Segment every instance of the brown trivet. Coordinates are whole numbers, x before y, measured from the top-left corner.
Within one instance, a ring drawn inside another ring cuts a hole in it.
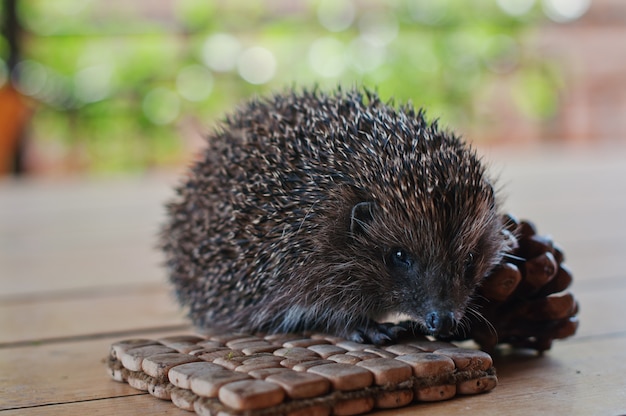
[[[521,221],[509,213],[504,219],[512,248],[505,256],[501,264],[487,276],[467,314],[467,331],[458,335],[455,339],[473,339],[486,351],[492,351],[496,345],[507,344],[517,348],[530,348],[541,352],[551,348],[553,340],[571,336],[576,332],[578,325],[578,304],[572,293],[567,290],[572,282],[572,274],[564,263],[564,252],[549,236],[539,234],[534,224],[529,221]]]
[[[357,343],[341,338],[322,334],[236,335],[231,334],[206,337],[191,335],[162,338],[157,340],[133,339],[113,343],[107,362],[108,372],[113,379],[166,400],[170,400],[178,407],[204,415],[225,414],[244,415],[356,415],[379,409],[398,408],[412,403],[447,400],[457,395],[469,395],[490,391],[496,386],[497,380],[490,355],[482,351],[460,348],[445,342],[416,338],[381,347]]]

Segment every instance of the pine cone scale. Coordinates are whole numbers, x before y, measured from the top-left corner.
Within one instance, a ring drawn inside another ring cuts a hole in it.
[[[551,348],[553,340],[566,338],[575,334],[578,327],[578,303],[571,292],[566,291],[573,279],[571,271],[563,263],[565,256],[561,247],[553,241],[551,237],[539,235],[534,224],[529,221],[520,221],[512,215],[508,214],[503,217],[506,238],[512,239],[509,252],[504,255],[502,263],[487,276],[479,289],[472,308],[479,313],[468,316],[470,331],[457,339],[474,339],[485,351],[491,351],[498,345],[507,344],[517,348],[530,348],[541,352]]]

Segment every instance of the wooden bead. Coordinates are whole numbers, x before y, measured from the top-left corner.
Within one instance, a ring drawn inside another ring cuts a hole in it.
[[[412,369],[414,376],[421,378],[430,377],[434,375],[438,375],[447,374],[453,372],[455,368],[455,363],[451,358],[441,354],[425,353],[420,353],[418,354],[411,354],[398,356],[396,360],[401,361],[409,365]]]
[[[346,340],[342,340],[344,341],[337,342],[335,345],[348,351],[358,351],[363,350],[366,348],[375,348],[376,346],[372,344],[365,344],[359,343],[352,341]]]
[[[349,364],[353,365],[356,364],[362,360],[356,356],[344,354],[337,354],[329,357],[327,358],[331,361],[337,362],[338,363]]]
[[[192,344],[196,344],[199,342],[203,342],[207,340],[196,335],[171,335],[173,336],[159,338],[156,340],[167,347],[170,344],[179,344],[182,342],[189,344],[194,343]]]
[[[176,353],[176,350],[160,345],[148,345],[146,346],[129,349],[121,353],[120,358],[123,366],[130,371],[142,371],[142,363],[145,358],[153,355],[165,353]]]
[[[269,344],[265,345],[260,343],[258,344],[246,346],[240,350],[246,355],[252,355],[262,353],[273,353],[279,346],[273,344]]]
[[[353,350],[355,351],[350,351],[346,353],[346,355],[351,356],[357,357],[361,360],[365,360],[374,359],[380,358],[381,357],[377,354],[363,350]]]
[[[221,334],[214,334],[209,337],[209,340],[221,343],[224,345],[228,342],[235,340],[249,339],[251,335],[247,334],[228,333],[225,333]],[[258,336],[253,338],[258,339]]]
[[[115,381],[120,382],[126,382],[127,380],[124,373],[121,368],[111,367],[107,367],[105,370],[110,377]]]
[[[482,351],[457,348],[449,348],[436,351],[433,353],[443,355],[452,359],[458,371],[487,370],[493,366],[493,362],[490,355]]]
[[[115,359],[121,357],[122,353],[134,348],[142,347],[152,345],[160,345],[156,341],[145,339],[129,339],[116,342],[111,345],[110,352],[111,357]]]
[[[365,397],[366,398],[351,399],[345,400],[338,403],[333,406],[332,413],[333,415],[342,416],[347,416],[360,414],[370,412],[374,408],[375,402],[373,398]]]
[[[221,348],[216,351],[208,352],[204,353],[196,354],[197,357],[205,361],[214,361],[218,359],[222,359],[229,360],[233,359],[235,357],[239,357],[245,355],[240,351],[236,350],[232,350],[227,348],[221,349]]]
[[[452,384],[453,385],[446,385],[434,386],[419,388],[415,389],[415,398],[419,401],[429,402],[447,400],[453,398],[456,394],[456,385]]]
[[[314,333],[310,335],[310,338],[315,339],[323,339],[335,345],[340,342],[345,341],[345,339],[341,337],[328,334],[320,333]]]
[[[365,349],[366,348],[374,348],[377,346],[373,344],[362,344],[358,342],[344,340],[336,343],[335,345],[345,350],[352,351],[361,351]]]
[[[232,371],[221,367],[219,368],[206,368],[202,371],[191,375],[190,380],[190,389],[195,393],[201,396],[208,397],[217,397],[220,387],[228,383],[249,379],[251,377],[246,374]]]
[[[316,374],[308,372],[303,372],[288,371],[268,376],[265,380],[280,385],[291,399],[297,399],[310,398],[320,396],[328,392],[330,387],[330,382],[325,378]]]
[[[407,405],[413,401],[414,395],[413,390],[407,389],[395,391],[384,391],[378,394],[375,398],[375,407],[377,408],[384,409],[401,407]]]
[[[156,382],[148,382],[148,392],[153,396],[158,398],[162,400],[171,400],[170,389],[167,388],[167,384],[163,384]]]
[[[173,336],[160,338],[156,341],[167,347],[172,348],[182,353],[188,353],[190,350],[197,349],[197,343],[205,340],[199,336],[191,335],[182,335],[178,336]]]
[[[204,340],[195,344],[198,345],[196,346],[203,348],[215,348],[226,347],[225,344],[217,341],[208,340]]]
[[[267,362],[267,357],[275,357],[271,354],[267,353],[257,353],[259,354],[247,355],[242,354],[237,356],[231,356],[216,358],[212,363],[218,364],[228,369],[233,370],[247,362],[253,363],[257,361],[265,359],[265,362]],[[275,360],[272,358],[268,359],[271,360]]]
[[[423,350],[411,345],[403,344],[392,344],[394,345],[385,346],[384,349],[390,352],[399,356],[400,355],[412,354],[419,353],[423,352]]]
[[[147,357],[142,361],[142,368],[145,373],[151,377],[160,378],[166,377],[168,372],[171,368],[182,364],[199,361],[196,357],[187,354],[177,353],[166,353],[162,354],[158,354]]]
[[[393,359],[398,355],[383,349],[379,348],[367,348],[363,351],[367,353],[372,353],[380,357],[381,358],[389,358]]]
[[[224,371],[223,367],[213,363],[201,361],[199,362],[195,362],[178,365],[170,369],[168,373],[168,380],[175,386],[184,389],[190,389],[190,381],[193,376],[199,375],[205,372],[218,371]]]
[[[321,357],[312,350],[307,348],[301,347],[295,347],[291,348],[282,348],[276,349],[273,353],[274,355],[294,360],[303,360],[318,359]]]
[[[449,348],[457,348],[454,344],[446,342],[440,341],[433,341],[426,340],[422,341],[414,341],[407,343],[407,345],[415,347],[425,352],[432,352],[438,349]]]
[[[306,348],[314,352],[326,360],[330,356],[347,352],[345,349],[338,347],[334,345],[326,344],[321,344],[317,345],[313,345]]]
[[[289,333],[277,333],[275,334],[269,334],[263,337],[263,339],[273,344],[283,344],[283,343],[291,340],[302,339],[302,335]]]
[[[284,372],[290,372],[293,370],[280,366],[282,367],[257,369],[249,371],[247,374],[256,379],[266,379],[268,376]]]
[[[457,393],[465,395],[473,394],[477,394],[489,391],[493,389],[497,384],[497,380],[496,376],[487,376],[479,378],[465,381],[457,384]]]
[[[374,375],[375,385],[397,384],[406,381],[413,375],[411,366],[401,361],[389,358],[376,358],[378,359],[365,360],[355,364],[370,371]]]
[[[285,397],[285,393],[281,387],[276,384],[261,380],[250,379],[232,382],[224,385],[220,388],[218,396],[220,401],[224,404],[236,410],[252,410],[270,407],[281,403]]]
[[[199,357],[202,355],[209,354],[214,352],[227,351],[225,352],[232,351],[226,347],[200,347],[198,344],[198,349],[188,351],[187,353],[194,356]],[[212,361],[213,358],[209,359],[205,359],[205,361]]]
[[[356,390],[370,386],[374,380],[373,374],[369,371],[363,368],[346,364],[335,363],[331,364],[328,364],[316,366],[307,370],[309,372],[320,375],[328,379],[335,389],[345,391]]]
[[[228,347],[234,350],[240,350],[246,355],[252,354],[260,352],[272,352],[276,349],[275,345],[263,340],[258,340],[254,341],[244,341],[240,342],[232,341],[227,343],[227,347]]]
[[[177,407],[191,412],[194,411],[194,405],[195,397],[192,393],[187,390],[179,389],[173,389],[170,393],[170,398],[173,404]]]
[[[130,386],[138,390],[147,392],[149,388],[149,385],[147,380],[146,377],[141,375],[142,374],[130,374],[128,377],[127,382]]]
[[[225,343],[226,346],[232,349],[241,349],[240,346],[245,345],[251,343],[262,342],[266,344],[270,344],[262,338],[255,336],[244,335],[227,341]]]
[[[302,347],[304,348],[316,345],[329,345],[330,343],[323,339],[314,339],[307,338],[303,339],[290,340],[283,343],[283,347],[287,348]]]
[[[307,371],[309,369],[317,366],[330,364],[334,364],[334,362],[330,360],[326,360],[320,359],[319,360],[307,361],[301,362],[293,366],[292,368],[294,371],[301,372]],[[283,362],[281,362],[282,366]]]
[[[273,356],[272,354],[268,356],[258,357],[250,360],[246,360],[239,366],[235,368],[235,371],[240,372],[248,373],[253,370],[256,370],[270,368],[277,368],[281,366],[282,357]]]

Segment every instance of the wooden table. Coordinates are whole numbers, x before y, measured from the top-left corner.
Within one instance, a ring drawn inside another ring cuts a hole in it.
[[[151,413],[188,415],[169,404],[108,379],[102,362],[112,341],[140,335],[150,337],[191,331],[172,297],[153,242],[163,215],[162,203],[171,193],[173,175],[152,175],[113,179],[32,180],[0,182],[0,416],[59,414],[107,414],[126,415]],[[521,217],[533,219],[541,233],[552,234],[564,248],[575,277],[573,290],[581,304],[579,333],[574,338],[559,342],[543,357],[520,354],[495,358],[500,384],[492,393],[413,407],[380,414],[411,414],[417,410],[435,414],[549,414],[614,415],[626,413],[626,245],[626,150],[620,149],[545,150],[484,150],[507,193],[506,207]]]

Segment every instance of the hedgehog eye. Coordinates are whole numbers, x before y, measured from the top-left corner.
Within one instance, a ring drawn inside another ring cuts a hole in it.
[[[465,271],[465,274],[468,279],[473,279],[474,277],[475,256],[473,253],[469,253],[466,258],[465,261],[464,267]]]
[[[405,250],[400,248],[395,248],[389,251],[388,257],[390,265],[395,268],[410,268],[413,264],[413,259],[411,255]]]

